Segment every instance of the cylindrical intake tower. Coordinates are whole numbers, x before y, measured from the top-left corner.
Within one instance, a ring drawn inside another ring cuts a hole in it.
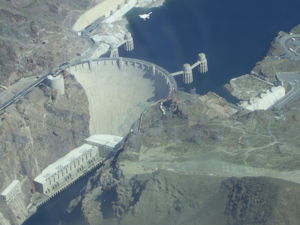
[[[183,67],[183,83],[188,84],[192,83],[193,81],[193,76],[192,69],[190,64],[184,64]]]
[[[58,93],[63,95],[65,91],[64,78],[61,74],[60,74],[56,76],[48,75],[46,81],[46,85],[47,85],[52,88],[58,91]]]
[[[199,53],[199,71],[200,73],[204,73],[208,72],[208,66],[206,56],[204,53]]]
[[[134,50],[134,42],[132,36],[130,32],[128,32],[127,34],[126,32],[125,38],[126,42],[125,43],[125,49],[126,51],[130,51]]]

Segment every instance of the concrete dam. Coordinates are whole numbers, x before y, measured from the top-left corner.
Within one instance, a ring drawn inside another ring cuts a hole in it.
[[[90,121],[90,134],[106,134],[124,136],[128,133],[132,125],[140,116],[143,111],[152,104],[168,96],[177,89],[176,83],[171,75],[167,71],[160,67],[148,62],[136,59],[122,58],[103,58],[85,62],[70,66],[66,69],[69,73],[73,74],[76,79],[83,87],[87,95],[89,103]]]
[[[87,138],[84,144],[72,150],[68,153],[50,164],[39,173],[36,177],[31,179],[34,184],[35,188],[32,194],[36,197],[28,201],[20,180],[16,179],[11,182],[0,194],[0,217],[4,214],[6,219],[14,224],[21,224],[43,204],[93,169],[97,168],[101,165],[113,154],[117,151],[123,139],[129,132],[134,122],[139,120],[142,114],[148,107],[161,101],[171,95],[177,90],[177,85],[173,77],[169,72],[157,65],[141,60],[129,58],[116,57],[114,58],[101,58],[79,62],[69,63],[62,64],[55,72],[49,73],[34,81],[25,88],[19,91],[17,95],[7,101],[1,108],[5,108],[12,104],[18,99],[23,97],[35,87],[42,83],[56,90],[58,95],[65,95],[65,80],[66,72],[73,75],[76,80],[81,84],[86,93],[89,107],[90,117],[89,128],[91,137]]]

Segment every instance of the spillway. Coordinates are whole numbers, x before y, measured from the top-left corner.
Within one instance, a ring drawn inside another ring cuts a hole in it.
[[[128,133],[132,125],[140,116],[145,109],[155,102],[168,96],[173,91],[177,90],[176,83],[167,71],[155,65],[145,61],[126,58],[103,58],[97,60],[89,61],[74,65],[68,68],[68,72],[70,72],[82,86],[86,92],[89,103],[90,121],[89,128],[91,134],[109,134],[123,136]]]

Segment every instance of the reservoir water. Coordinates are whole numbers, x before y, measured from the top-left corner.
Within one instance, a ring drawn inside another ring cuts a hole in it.
[[[254,65],[266,55],[271,42],[280,30],[288,31],[293,27],[300,23],[300,0],[253,0],[249,1],[237,0],[167,0],[166,4],[162,7],[153,10],[150,20],[144,21],[138,18],[138,14],[149,12],[151,10],[139,9],[133,9],[127,16],[129,24],[135,43],[135,51],[127,53],[122,51],[120,55],[145,59],[162,66],[172,72],[181,70],[183,63],[195,63],[199,52],[205,52],[208,59],[209,71],[206,75],[196,73],[194,86],[199,94],[203,94],[210,90],[222,94],[222,86],[232,78],[250,72]],[[52,200],[38,211],[25,225],[57,225],[59,220],[66,216],[67,202],[78,194],[83,185],[79,182]],[[74,216],[66,218],[62,225],[72,224],[83,225],[82,218]]]
[[[211,90],[224,95],[222,86],[234,77],[249,73],[258,61],[262,60],[267,53],[271,43],[279,31],[283,30],[287,32],[293,27],[300,23],[300,15],[299,17],[300,4],[300,0],[288,0],[284,1],[274,0],[253,0],[249,1],[233,0],[167,0],[164,6],[159,8],[148,10],[137,8],[128,13],[127,17],[129,21],[129,28],[133,35],[135,46],[135,51],[127,53],[122,51],[122,55],[144,59],[148,60],[164,67],[171,72],[181,70],[184,63],[194,63],[197,59],[198,52],[204,52],[208,58],[209,72],[205,74],[194,73],[194,86],[199,94],[204,94]],[[139,18],[138,14],[146,13],[152,11],[150,20],[144,21]],[[179,86],[184,87],[182,83]]]

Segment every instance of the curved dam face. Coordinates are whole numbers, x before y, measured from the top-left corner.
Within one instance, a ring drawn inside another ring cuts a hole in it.
[[[77,80],[83,87],[87,95],[89,103],[90,121],[90,135],[102,133],[123,136],[127,134],[132,125],[140,116],[145,109],[155,102],[166,97],[177,88],[174,80],[166,70],[147,62],[139,60],[123,58],[102,58],[96,60],[84,62],[70,67],[67,70],[74,75]]]

